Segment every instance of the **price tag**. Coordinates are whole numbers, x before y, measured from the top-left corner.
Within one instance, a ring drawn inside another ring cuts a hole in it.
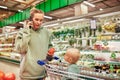
[[[92,29],[96,29],[96,20],[91,20],[90,23],[91,24],[90,28]]]

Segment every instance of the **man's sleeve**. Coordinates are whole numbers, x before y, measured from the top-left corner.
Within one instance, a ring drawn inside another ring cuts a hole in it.
[[[30,31],[27,29],[22,29],[24,30],[19,31],[17,35],[16,34],[15,42],[15,46],[14,50],[17,52],[23,54],[21,53],[26,53],[26,51],[27,51],[30,38]]]

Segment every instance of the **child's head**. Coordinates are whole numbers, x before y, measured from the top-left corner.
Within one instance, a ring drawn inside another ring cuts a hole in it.
[[[80,56],[80,51],[78,49],[74,48],[69,48],[68,50],[67,48],[66,54],[64,56],[65,61],[69,62],[70,64],[74,64],[79,60]]]

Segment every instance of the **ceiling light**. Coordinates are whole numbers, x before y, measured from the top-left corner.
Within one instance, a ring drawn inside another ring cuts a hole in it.
[[[11,29],[16,28],[12,26],[6,26],[6,28],[10,28]]]
[[[115,12],[104,14],[93,16],[96,17],[104,17],[116,15],[120,15],[120,11],[116,12]]]
[[[83,1],[83,3],[92,7],[95,7],[95,5],[90,3],[86,1]]]
[[[8,9],[7,8],[6,6],[0,6],[0,8]]]
[[[20,24],[24,24],[24,22],[19,22]]]
[[[60,24],[56,23],[54,24],[45,25],[44,27],[52,27]]]
[[[18,10],[18,12],[24,12],[22,10]]]
[[[98,10],[102,11],[104,9],[101,8]]]
[[[87,19],[78,19],[76,20],[75,20],[63,22],[63,24],[70,23],[82,21]]]
[[[48,16],[44,16],[44,18],[52,19],[52,17]]]
[[[10,33],[8,34],[15,34],[19,32],[16,31],[14,31]]]

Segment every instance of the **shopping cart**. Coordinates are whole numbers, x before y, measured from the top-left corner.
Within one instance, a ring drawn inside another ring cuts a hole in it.
[[[103,79],[97,78],[89,76],[79,74],[68,72],[67,72],[63,66],[60,64],[63,64],[61,61],[59,65],[57,65],[49,64],[49,62],[38,60],[38,62],[37,63],[42,66],[45,66],[46,69],[49,77],[50,79],[51,80],[62,80],[63,77],[69,78],[66,80],[105,80]],[[57,58],[56,58],[57,60],[59,59]],[[55,59],[55,58],[54,57],[54,59]]]

